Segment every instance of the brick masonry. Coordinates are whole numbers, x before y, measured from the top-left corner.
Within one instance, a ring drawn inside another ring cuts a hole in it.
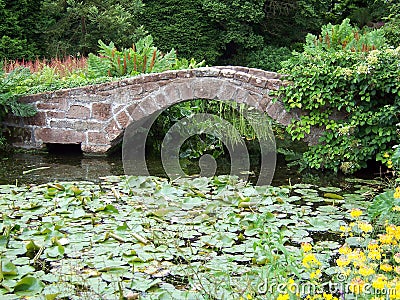
[[[241,103],[245,103],[267,113],[270,116],[282,124],[288,125],[292,118],[297,118],[296,113],[287,113],[280,102],[273,102],[269,92],[277,89],[284,84],[280,74],[245,67],[226,66],[222,67],[205,67],[196,69],[167,71],[162,73],[147,74],[118,81],[83,87],[22,97],[20,101],[33,104],[37,108],[38,114],[31,118],[20,118],[10,117],[5,119],[4,124],[14,135],[13,144],[18,147],[31,148],[43,148],[47,143],[80,144],[83,152],[97,154],[104,154],[121,141],[123,137],[124,129],[132,123],[181,101],[190,100],[200,98],[222,100],[231,100]]]

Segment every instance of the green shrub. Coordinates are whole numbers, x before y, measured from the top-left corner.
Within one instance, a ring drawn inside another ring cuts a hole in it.
[[[392,49],[387,46],[380,30],[362,32],[345,21],[340,25],[328,25],[323,27],[321,37],[308,36],[304,52],[294,54],[293,58],[285,62],[282,72],[289,75],[287,79],[293,81],[291,85],[281,89],[279,93],[288,110],[295,108],[301,109],[305,114],[298,120],[294,120],[287,128],[293,139],[300,139],[310,132],[311,127],[322,127],[325,132],[316,146],[312,146],[303,156],[309,167],[324,168],[351,173],[367,166],[367,161],[372,160],[386,162],[385,153],[392,153],[392,147],[398,140],[396,124],[399,120],[400,102],[400,83],[399,78],[400,48]]]
[[[281,62],[286,60],[291,57],[291,50],[286,47],[266,46],[262,49],[253,51],[243,54],[237,57],[233,63],[239,65],[243,65],[254,68],[257,68],[269,71],[279,71],[282,67]]]
[[[99,40],[99,57],[93,54],[89,54],[88,63],[88,69],[90,77],[101,77],[106,76],[117,77],[129,75],[132,76],[143,73],[160,72],[173,69],[181,68],[196,67],[200,66],[205,62],[197,63],[192,59],[190,63],[186,60],[178,60],[174,49],[170,50],[168,53],[164,54],[153,45],[153,39],[151,34],[140,40],[130,48],[118,51],[113,42],[108,45]]]

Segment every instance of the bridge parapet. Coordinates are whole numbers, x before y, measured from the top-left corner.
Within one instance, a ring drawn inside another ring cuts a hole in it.
[[[235,66],[220,66],[183,70],[173,70],[160,73],[146,74],[138,76],[101,84],[38,94],[24,97],[20,101],[36,106],[38,112],[36,116],[29,118],[21,118],[9,117],[4,121],[4,125],[9,128],[14,138],[13,143],[16,147],[33,148],[41,148],[48,144],[80,144],[83,151],[87,153],[93,153],[104,154],[121,141],[125,128],[132,123],[179,102],[198,98],[222,100],[231,100],[241,103],[245,103],[267,113],[271,117],[280,123],[288,125],[292,118],[297,118],[297,114],[286,112],[283,106],[279,101],[273,102],[269,92],[279,89],[283,82],[280,74],[257,69]]]

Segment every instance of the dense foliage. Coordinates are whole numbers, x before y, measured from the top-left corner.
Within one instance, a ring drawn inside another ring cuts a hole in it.
[[[32,1],[28,0],[20,1],[1,0],[0,5],[0,16],[3,21],[0,27],[0,57],[11,59],[21,58],[33,59],[37,56],[44,57],[60,57],[77,54],[86,55],[97,50],[97,40],[102,39],[107,43],[113,41],[127,48],[131,42],[145,35],[145,31],[136,20],[144,7],[140,0],[98,1],[93,0],[87,1],[80,1],[70,0],[66,1],[48,0]]]
[[[315,168],[325,168],[347,172],[353,172],[366,166],[370,159],[386,162],[384,153],[392,153],[391,148],[399,138],[396,125],[399,121],[400,101],[400,80],[399,82],[400,47],[394,49],[387,46],[382,30],[366,31],[357,30],[345,20],[339,25],[325,25],[319,38],[308,34],[304,52],[294,54],[293,58],[285,62],[283,72],[291,75],[287,79],[294,83],[285,88],[281,96],[288,109],[298,108],[307,113],[291,124],[287,129],[295,140],[302,138],[315,126],[323,128],[325,132],[318,145],[312,147],[305,154],[305,159],[309,166]]]
[[[85,55],[96,51],[99,38],[108,45],[112,41],[120,48],[127,48],[131,46],[132,41],[136,41],[150,32],[161,51],[166,52],[172,48],[176,49],[180,57],[193,57],[199,61],[205,59],[209,64],[229,62],[233,59],[244,57],[252,51],[260,51],[265,45],[295,47],[297,43],[301,43],[308,32],[317,32],[321,26],[329,21],[337,23],[347,17],[360,26],[378,26],[381,20],[393,25],[387,27],[389,36],[397,36],[398,20],[398,5],[395,1],[373,0],[342,0],[338,1],[292,0],[277,1],[243,0],[228,1],[224,0],[168,1],[140,0],[97,1],[93,0],[86,1],[30,0],[19,1],[1,0],[0,5],[0,16],[3,22],[0,26],[0,57],[11,59],[23,58],[30,59],[70,55]]]

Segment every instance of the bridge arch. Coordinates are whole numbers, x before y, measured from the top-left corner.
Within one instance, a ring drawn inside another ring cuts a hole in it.
[[[285,125],[289,124],[292,118],[297,118],[296,114],[286,112],[281,102],[273,101],[270,92],[278,89],[283,83],[280,74],[251,68],[233,66],[207,67],[185,70],[176,70],[144,75],[96,85],[63,90],[23,97],[20,101],[33,104],[39,112],[35,117],[23,119],[10,117],[3,122],[11,131],[19,133],[12,135],[18,137],[12,142],[16,146],[30,148],[40,148],[47,144],[80,144],[83,152],[104,154],[121,141],[124,131],[132,122],[136,122],[156,112],[180,102],[194,99],[231,100],[241,103],[245,103],[267,113],[270,117]]]

